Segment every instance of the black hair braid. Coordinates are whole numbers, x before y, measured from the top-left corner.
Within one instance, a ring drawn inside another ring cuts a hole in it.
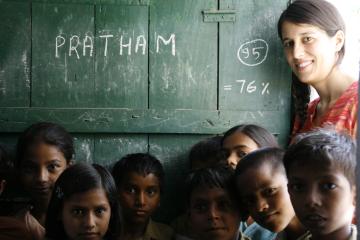
[[[308,106],[310,99],[310,89],[309,85],[306,84],[301,82],[293,73],[292,76],[292,80],[293,78],[292,85],[292,96],[294,100],[294,102],[295,114],[299,117],[300,123],[299,129],[301,129],[303,126],[306,120],[307,116],[307,112]]]

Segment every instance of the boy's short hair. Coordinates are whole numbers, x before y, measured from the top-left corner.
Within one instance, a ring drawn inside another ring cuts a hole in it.
[[[233,179],[233,173],[234,173],[233,169],[226,165],[218,165],[218,166],[206,168],[199,169],[192,172],[187,176],[186,180],[187,202],[190,203],[192,193],[195,189],[200,187],[203,188],[219,188],[223,189],[228,192],[230,196],[233,191],[233,185],[232,187]]]
[[[286,175],[285,170],[283,163],[284,150],[281,149],[276,147],[267,148],[262,148],[254,151],[246,155],[237,165],[235,171],[235,176],[238,176],[242,174],[248,170],[248,169],[259,168],[265,164],[267,164],[271,166],[273,170],[275,170],[279,172],[281,172],[285,175]]]
[[[203,140],[197,143],[191,147],[189,154],[189,160],[191,165],[191,169],[195,169],[205,167],[209,167],[214,166],[219,163],[221,162],[225,162],[226,158],[225,155],[222,150],[221,145],[222,136],[215,136]]]
[[[320,164],[330,166],[334,166],[343,172],[344,175],[348,180],[351,185],[355,185],[356,153],[356,145],[350,136],[344,133],[339,133],[332,129],[320,128],[310,132],[297,135],[292,145],[288,149],[284,157],[284,166],[288,175],[289,170],[292,165],[301,161],[301,164]]]
[[[119,187],[122,183],[127,173],[134,172],[143,175],[144,177],[149,174],[153,174],[157,177],[159,181],[160,191],[163,191],[165,173],[164,172],[163,167],[160,161],[155,157],[147,153],[136,153],[134,154],[129,154],[124,157],[117,162],[114,166],[112,170],[112,174],[115,181],[116,186]]]

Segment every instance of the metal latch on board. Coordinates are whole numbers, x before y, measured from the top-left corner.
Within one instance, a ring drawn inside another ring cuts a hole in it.
[[[235,22],[236,18],[235,15],[236,11],[234,10],[227,9],[225,10],[204,10],[202,11],[203,15],[203,21],[206,22]]]

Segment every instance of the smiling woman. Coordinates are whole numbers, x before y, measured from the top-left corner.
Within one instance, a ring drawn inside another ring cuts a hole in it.
[[[293,135],[302,132],[306,132],[316,127],[321,127],[327,125],[334,125],[338,131],[346,130],[352,137],[356,137],[357,125],[357,111],[358,99],[357,94],[358,84],[356,80],[342,71],[339,66],[345,54],[345,24],[341,16],[335,7],[325,0],[298,0],[288,6],[288,7],[282,14],[278,22],[278,34],[283,43],[285,56],[293,72],[293,92],[296,113],[293,131]],[[320,97],[309,103],[310,95],[310,85],[314,88]]]

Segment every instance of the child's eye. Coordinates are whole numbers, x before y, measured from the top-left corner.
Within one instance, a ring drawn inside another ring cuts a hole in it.
[[[60,166],[56,164],[49,164],[47,167],[48,171],[51,172],[55,172],[57,168],[61,167]]]
[[[243,151],[239,150],[237,151],[236,152],[237,156],[241,159],[247,155],[247,153]]]
[[[208,204],[204,203],[197,203],[193,205],[193,209],[194,209],[198,212],[203,212],[207,211],[208,207]]]
[[[267,190],[266,188],[264,192],[265,196],[270,196],[274,195],[277,191],[277,188],[268,188]]]
[[[223,211],[228,211],[232,209],[232,204],[228,201],[220,201],[218,204],[218,208]]]
[[[311,37],[305,37],[304,40],[304,42],[309,42],[313,40],[313,38]]]
[[[336,184],[332,183],[326,183],[322,185],[322,189],[327,190],[332,190],[336,188],[337,187]]]
[[[147,190],[146,191],[146,192],[148,196],[152,196],[156,195],[158,191],[156,190],[158,189],[152,188]]]
[[[82,209],[74,209],[70,212],[75,216],[82,216],[84,214],[84,210]]]
[[[125,190],[127,193],[134,194],[136,193],[136,189],[133,187],[129,187],[131,186],[127,187],[126,186]]]
[[[99,216],[100,215],[102,215],[105,211],[106,213],[107,209],[103,207],[100,207],[95,209],[95,214]]]
[[[293,183],[295,184],[289,184],[289,190],[295,192],[300,192],[304,190],[304,186],[303,185],[298,183]]]

